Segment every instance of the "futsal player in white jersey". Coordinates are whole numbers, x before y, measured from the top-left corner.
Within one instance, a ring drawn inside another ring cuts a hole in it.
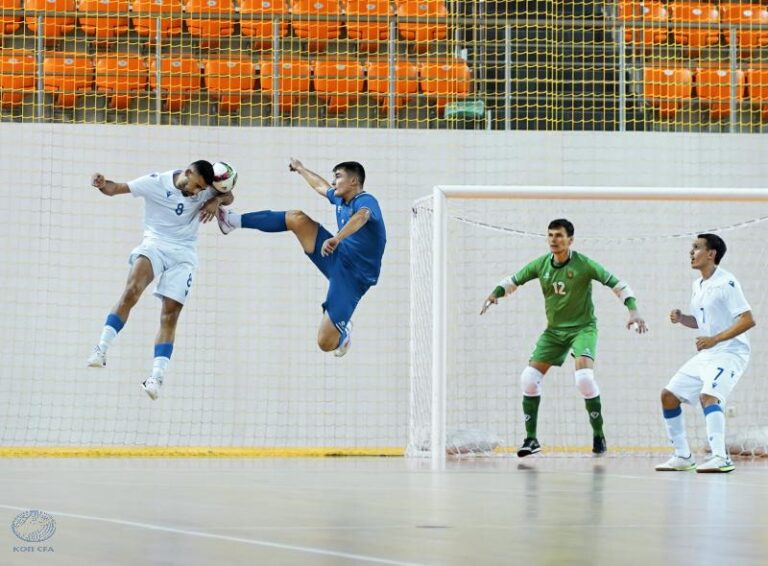
[[[736,278],[718,265],[726,253],[726,245],[719,236],[712,234],[700,234],[693,243],[690,255],[692,268],[700,271],[701,277],[694,281],[690,306],[692,314],[683,314],[679,309],[671,310],[670,319],[673,324],[679,323],[686,327],[699,330],[696,340],[697,354],[682,366],[662,391],[661,400],[667,432],[675,453],[668,461],[656,466],[656,471],[687,471],[695,468],[697,472],[714,473],[730,472],[735,468],[725,449],[725,420],[724,407],[730,394],[747,367],[750,353],[750,345],[747,331],[755,325],[750,307]],[[697,467],[687,440],[681,402],[692,404],[700,402],[705,416],[707,435],[713,456]]]
[[[129,262],[131,266],[125,288],[119,300],[107,317],[99,342],[88,360],[88,367],[102,368],[106,366],[106,352],[126,322],[131,311],[148,285],[155,279],[156,283],[154,294],[162,301],[160,325],[155,341],[152,374],[142,383],[142,387],[153,400],[157,398],[172,353],[176,327],[181,310],[189,294],[197,266],[197,235],[201,221],[213,218],[219,206],[230,204],[234,201],[231,193],[224,194],[213,188],[214,175],[212,163],[204,160],[192,162],[185,170],[174,170],[161,173],[153,173],[125,183],[112,182],[99,173],[92,175],[92,185],[108,196],[129,194],[145,199],[143,242],[130,253]]]

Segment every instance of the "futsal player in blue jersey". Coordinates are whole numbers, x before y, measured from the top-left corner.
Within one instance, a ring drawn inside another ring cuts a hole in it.
[[[278,211],[269,210],[240,214],[228,209],[219,208],[217,219],[222,232],[226,234],[237,228],[249,228],[269,232],[291,231],[295,234],[307,256],[325,276],[329,282],[326,300],[322,305],[324,314],[318,331],[318,345],[322,351],[333,351],[337,357],[345,355],[350,347],[352,326],[351,317],[358,303],[369,288],[377,283],[386,242],[385,224],[378,202],[374,196],[364,190],[365,170],[360,163],[352,161],[340,163],[333,168],[333,180],[330,184],[319,175],[309,170],[298,160],[291,158],[288,169],[300,174],[313,189],[336,208],[338,231],[335,235],[300,210]]]

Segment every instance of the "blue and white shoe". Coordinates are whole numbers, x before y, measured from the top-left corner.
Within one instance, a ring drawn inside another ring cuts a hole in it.
[[[102,351],[97,344],[94,348],[92,353],[89,357],[87,362],[87,366],[93,368],[104,368],[106,365],[106,352]]]
[[[334,352],[334,356],[339,357],[343,357],[348,351],[351,346],[351,334],[353,325],[351,320],[346,323],[344,333],[344,337],[340,345]]]
[[[696,473],[727,473],[733,471],[735,468],[730,458],[721,456],[714,455],[707,460],[702,464],[696,467]]]
[[[151,376],[141,384],[143,389],[152,400],[156,400],[159,395],[159,391],[163,381],[161,377]]]

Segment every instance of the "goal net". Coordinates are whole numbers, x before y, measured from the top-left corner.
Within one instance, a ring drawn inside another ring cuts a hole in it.
[[[727,440],[731,454],[765,454],[768,447],[768,383],[762,376],[768,366],[765,323],[766,293],[761,274],[768,252],[763,244],[768,234],[768,192],[760,190],[572,188],[548,187],[446,187],[413,203],[411,231],[411,380],[408,455],[430,455],[432,443],[446,443],[448,454],[492,447],[498,442],[500,451],[511,451],[525,438],[519,377],[546,322],[539,281],[530,282],[480,316],[481,305],[498,281],[547,251],[546,231],[549,220],[565,217],[576,225],[573,249],[593,258],[633,287],[650,332],[642,336],[626,329],[627,310],[607,287],[592,284],[599,331],[595,375],[601,389],[606,435],[610,451],[660,451],[669,448],[658,399],[661,390],[679,367],[695,353],[696,331],[669,323],[669,311],[677,307],[688,313],[692,280],[700,274],[690,268],[689,251],[696,234],[715,231],[724,238],[729,250],[720,264],[739,278],[758,325],[751,331],[752,355],[749,366],[727,405]],[[545,449],[551,452],[590,451],[592,434],[582,398],[574,386],[574,363],[568,358],[561,368],[553,367],[544,378],[537,434]],[[700,407],[685,408],[691,446],[706,449],[705,427]],[[434,217],[446,218],[437,250],[445,256],[444,285],[434,275]],[[433,378],[433,349],[444,335],[444,356],[435,358],[444,368],[444,387],[440,377]]]

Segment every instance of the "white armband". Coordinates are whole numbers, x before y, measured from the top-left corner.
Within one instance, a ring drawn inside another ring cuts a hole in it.
[[[498,282],[497,287],[503,288],[505,292],[505,296],[514,293],[518,286],[514,283],[512,274]]]
[[[626,282],[620,280],[612,289],[614,294],[619,298],[623,304],[627,299],[631,298],[635,298],[634,293],[630,287]]]

